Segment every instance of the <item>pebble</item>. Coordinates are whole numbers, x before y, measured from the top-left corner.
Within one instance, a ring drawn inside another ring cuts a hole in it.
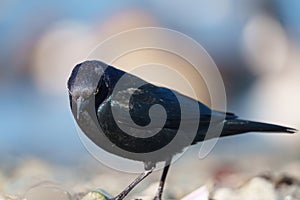
[[[112,198],[113,197],[103,190],[99,189],[98,189],[98,190],[87,193],[81,200],[108,200]]]

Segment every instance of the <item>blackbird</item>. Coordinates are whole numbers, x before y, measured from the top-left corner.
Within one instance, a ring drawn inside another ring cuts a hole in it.
[[[239,119],[234,113],[214,111],[202,103],[192,98],[186,96],[174,90],[152,84],[136,76],[99,61],[93,60],[91,61],[86,61],[76,65],[73,70],[67,84],[71,109],[77,123],[86,136],[98,146],[110,153],[129,159],[143,162],[145,167],[145,172],[139,175],[129,186],[113,199],[123,199],[135,186],[152,172],[158,162],[165,162],[164,168],[157,192],[154,199],[161,199],[163,188],[172,158],[176,154],[181,152],[184,148],[202,141],[215,137],[221,137],[240,134],[248,132],[279,132],[294,133],[296,130],[292,128],[276,125]],[[206,134],[210,125],[215,129],[221,128],[221,134]],[[159,105],[163,107],[163,113],[157,106],[155,110],[155,106]],[[166,148],[163,152],[159,150]],[[176,137],[180,134],[180,138]]]

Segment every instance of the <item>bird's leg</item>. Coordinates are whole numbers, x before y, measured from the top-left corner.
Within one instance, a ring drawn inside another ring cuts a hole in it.
[[[163,190],[165,182],[167,175],[170,165],[172,158],[168,159],[165,163],[165,164],[162,175],[160,181],[158,189],[156,194],[154,198],[154,200],[161,200]]]
[[[150,174],[151,174],[154,168],[151,169],[146,171],[141,174],[128,186],[119,194],[115,197],[110,200],[122,200],[134,187]]]

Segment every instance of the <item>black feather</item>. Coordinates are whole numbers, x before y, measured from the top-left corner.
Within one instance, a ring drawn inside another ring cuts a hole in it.
[[[234,119],[232,120],[227,120],[224,125],[224,126],[221,137],[222,136],[226,136],[244,133],[249,132],[279,132],[294,133],[298,130],[295,129],[283,126],[265,123],[252,121],[239,119]]]

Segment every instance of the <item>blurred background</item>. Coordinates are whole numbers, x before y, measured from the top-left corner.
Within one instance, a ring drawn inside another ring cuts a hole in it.
[[[227,96],[228,111],[234,112],[244,118],[280,124],[300,129],[300,1],[268,0],[255,0],[167,1],[95,1],[40,1],[1,0],[0,5],[0,130],[1,134],[0,145],[0,194],[13,194],[22,195],[32,186],[42,181],[52,181],[60,183],[74,192],[89,190],[101,187],[112,193],[117,193],[131,181],[135,176],[114,171],[97,162],[85,149],[78,137],[69,106],[66,82],[73,67],[78,63],[83,61],[97,44],[114,34],[136,27],[154,26],[172,29],[183,33],[193,38],[206,49],[217,65],[223,77]],[[261,172],[295,168],[299,169],[300,156],[299,135],[261,134],[251,134],[219,140],[211,155],[202,160],[198,159],[199,146],[194,147],[173,166],[178,173],[170,173],[170,187],[178,187],[172,191],[179,198],[200,186],[209,178],[224,171],[229,172],[237,170],[253,175]],[[157,181],[158,174],[145,182],[150,183]],[[191,171],[191,175],[183,174],[187,170]],[[123,177],[116,182],[115,176]],[[145,183],[141,188],[148,191]],[[250,167],[247,160],[253,160]]]

